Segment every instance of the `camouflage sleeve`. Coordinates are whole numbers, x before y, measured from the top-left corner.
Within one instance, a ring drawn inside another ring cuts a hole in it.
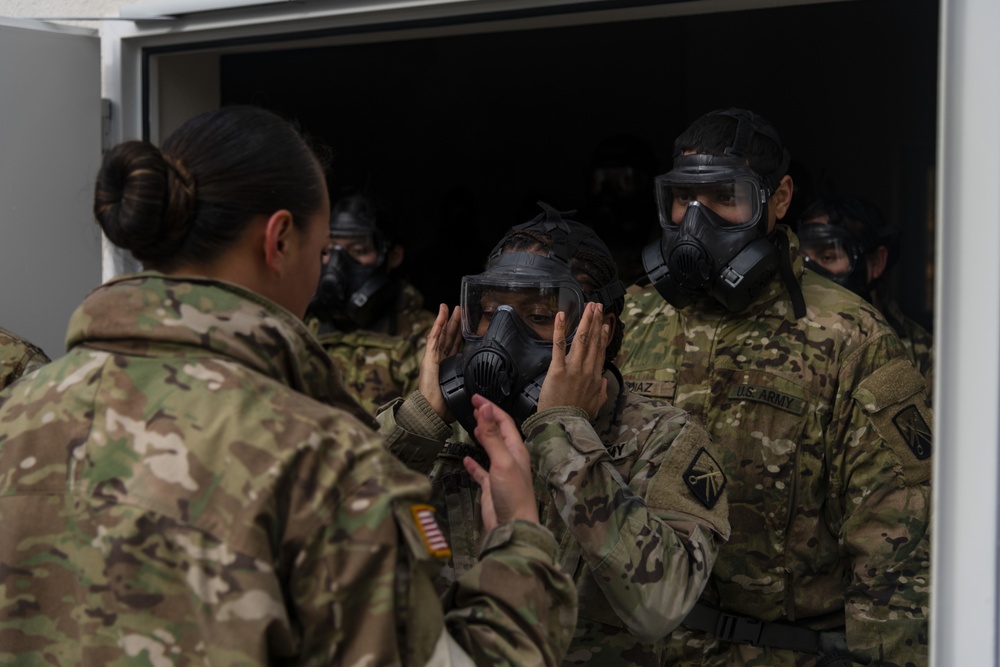
[[[51,361],[40,348],[0,328],[0,389],[10,384],[21,377],[38,369]]]
[[[406,400],[397,399],[383,406],[376,417],[379,425],[379,430],[391,452],[411,468],[425,474],[429,473],[437,457],[453,429],[437,415],[419,391],[413,391]]]
[[[449,588],[444,597],[447,613],[446,622],[450,634],[465,648],[478,664],[537,665],[560,665],[570,644],[577,619],[577,596],[575,582],[555,564],[557,545],[549,530],[531,522],[515,521],[498,527],[485,536],[479,563]],[[515,622],[520,625],[517,631],[511,627]]]
[[[448,554],[429,505],[424,503],[428,490],[426,481],[383,454],[360,465],[353,476],[361,482],[338,499],[332,514],[309,538],[302,552],[297,555],[289,584],[299,626],[302,630],[301,664],[399,664],[424,664],[434,658],[446,664],[483,664],[514,665],[555,665],[565,653],[577,612],[574,583],[554,564],[555,542],[547,530],[535,525],[511,526],[490,536],[481,563],[456,583],[454,593],[443,609],[430,577]]]
[[[582,411],[566,407],[546,410],[528,419],[523,426],[537,477],[543,481],[610,605],[632,633],[645,643],[659,640],[677,626],[698,599],[707,582],[722,538],[728,535],[728,506],[721,491],[711,499],[711,508],[694,502],[683,491],[682,472],[710,443],[706,431],[687,421],[679,410],[673,418],[645,425],[652,429],[627,480],[617,471],[605,446]]]
[[[876,663],[887,657],[897,664],[927,665],[928,639],[931,436],[932,417],[926,402],[923,380],[893,335],[867,351],[841,375],[842,388],[833,414],[836,448],[831,454],[831,492],[839,494],[839,501],[828,503],[836,515],[828,518],[840,537],[845,557],[850,565],[850,580],[845,599],[847,642],[853,659],[863,664]]]

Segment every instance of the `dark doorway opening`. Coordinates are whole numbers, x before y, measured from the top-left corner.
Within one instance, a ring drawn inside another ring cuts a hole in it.
[[[561,209],[587,209],[593,152],[606,138],[626,134],[647,144],[656,174],[670,169],[672,139],[695,117],[714,108],[736,105],[752,109],[774,122],[798,166],[799,202],[824,194],[856,195],[874,202],[902,232],[903,254],[893,276],[892,293],[911,316],[930,327],[933,308],[933,208],[938,35],[937,0],[875,0],[597,24],[232,55],[222,58],[222,103],[257,103],[292,117],[335,150],[330,182],[334,196],[345,187],[365,188],[393,210],[397,235],[407,248],[407,275],[425,294],[429,304],[456,302],[460,275],[476,271],[505,228],[530,218],[539,198]],[[610,245],[619,245],[622,230],[602,231]],[[655,218],[647,221],[655,235]]]

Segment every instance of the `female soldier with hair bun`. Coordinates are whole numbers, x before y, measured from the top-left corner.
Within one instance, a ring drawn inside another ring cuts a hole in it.
[[[556,664],[565,651],[575,616],[574,586],[552,560],[557,547],[551,534],[538,525],[529,472],[517,439],[504,438],[509,417],[477,398],[481,435],[490,446],[498,529],[487,538],[482,564],[455,585],[443,610],[427,574],[449,552],[427,504],[429,484],[392,457],[371,429],[372,421],[345,393],[328,357],[300,320],[317,285],[328,238],[329,201],[321,165],[297,131],[270,111],[231,106],[193,118],[157,148],[147,142],[128,141],[109,152],[97,178],[94,211],[107,237],[142,261],[147,272],[115,279],[91,292],[70,321],[67,355],[19,383],[0,399],[0,588],[0,661],[76,665],[144,660],[152,664],[413,664]]]

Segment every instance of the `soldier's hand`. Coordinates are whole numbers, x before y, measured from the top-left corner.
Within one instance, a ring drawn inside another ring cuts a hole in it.
[[[418,389],[438,416],[448,423],[454,422],[454,418],[449,411],[439,384],[439,368],[441,361],[458,353],[462,349],[463,339],[461,333],[461,308],[456,306],[450,316],[447,305],[441,303],[437,316],[429,334],[423,358],[421,362]]]
[[[495,527],[516,519],[530,520],[538,524],[539,518],[532,480],[530,457],[519,431],[512,418],[499,407],[477,394],[472,399],[477,425],[474,432],[477,441],[483,446],[490,458],[490,470],[486,471],[470,457],[465,457],[463,462],[468,472],[482,487],[481,508],[484,528],[487,532]]]
[[[596,303],[587,303],[579,325],[570,352],[566,354],[566,318],[564,313],[558,312],[554,326],[552,359],[539,396],[538,411],[553,407],[568,406],[583,408],[592,420],[607,400],[607,379],[603,377],[606,350],[610,340],[610,329],[603,321],[603,305]]]

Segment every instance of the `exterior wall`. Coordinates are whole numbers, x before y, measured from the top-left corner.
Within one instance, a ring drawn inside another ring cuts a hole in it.
[[[31,18],[44,20],[50,17],[62,18],[71,17],[118,17],[120,6],[132,4],[142,4],[150,0],[0,0],[0,17],[13,18]],[[56,21],[80,27],[86,27],[100,31],[102,27],[101,21]]]

